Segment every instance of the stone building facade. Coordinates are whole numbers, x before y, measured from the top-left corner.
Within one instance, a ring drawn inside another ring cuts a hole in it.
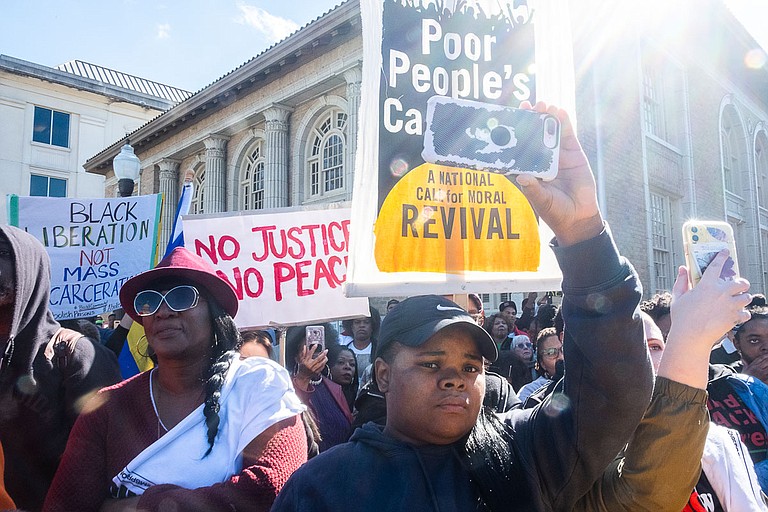
[[[753,291],[765,290],[768,241],[768,71],[755,42],[719,0],[700,2],[680,2],[680,10],[637,29],[620,26],[619,12],[610,26],[601,25],[595,13],[572,12],[579,134],[597,179],[599,200],[623,253],[637,266],[647,294],[671,288],[677,265],[682,264],[681,224],[693,216],[731,222],[737,234],[741,272],[753,282]],[[207,213],[316,204],[351,200],[357,130],[366,120],[356,118],[360,97],[362,46],[359,1],[349,0],[128,135],[143,166],[137,193],[165,193],[163,240],[167,240],[181,185],[187,175],[196,182],[193,212]],[[86,161],[87,171],[106,176],[106,196],[115,195],[116,182],[110,163],[124,143],[123,138]],[[518,298],[509,293],[483,296],[490,313],[502,299]],[[613,9],[604,2],[595,2],[603,14]],[[755,62],[745,64],[745,55],[757,56]]]
[[[111,142],[138,128],[189,96],[188,92],[110,69],[80,61],[72,61],[53,68],[0,54],[0,177],[0,222],[7,222],[6,194],[64,197],[101,197],[104,192],[104,177],[85,172],[83,165],[88,158]]]

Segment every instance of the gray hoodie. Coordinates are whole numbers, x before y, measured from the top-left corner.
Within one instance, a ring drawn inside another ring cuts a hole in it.
[[[0,438],[5,454],[5,479],[7,490],[19,508],[31,511],[39,510],[65,447],[69,432],[80,409],[90,394],[121,379],[115,355],[99,344],[85,338],[78,341],[66,367],[61,371],[45,354],[46,345],[60,328],[48,307],[50,292],[50,265],[49,258],[42,244],[32,236],[17,228],[0,225],[0,236],[11,243],[15,274],[15,299],[7,339],[0,337],[2,360],[0,364]]]

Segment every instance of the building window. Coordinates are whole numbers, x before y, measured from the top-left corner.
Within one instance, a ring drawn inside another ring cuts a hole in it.
[[[732,126],[726,126],[721,133],[723,153],[723,169],[725,186],[726,190],[730,191],[735,193],[735,179],[737,175],[738,161],[736,154],[732,146],[731,136]]]
[[[263,141],[259,140],[247,155],[245,163],[241,172],[240,191],[240,210],[255,210],[264,208],[264,176],[265,160],[263,150]]]
[[[310,137],[310,149],[307,164],[309,171],[309,197],[317,197],[344,189],[344,155],[346,146],[345,139],[345,132],[347,121],[347,114],[337,109],[331,109],[322,117],[312,130]]]
[[[662,88],[660,76],[655,69],[646,66],[643,72],[643,104],[645,131],[663,140],[667,140],[667,132],[664,111]]]
[[[721,124],[722,161],[724,180],[726,190],[739,196],[743,194],[741,183],[741,178],[743,163],[743,131],[737,116],[732,106],[724,108]]]
[[[757,136],[755,148],[755,157],[757,177],[758,187],[758,194],[759,206],[763,208],[768,208],[768,137],[764,131]]]
[[[64,179],[32,174],[30,178],[30,196],[57,197],[67,197],[67,181]]]
[[[653,49],[653,45],[649,43],[643,55],[642,70],[642,97],[643,123],[644,132],[676,148],[683,147],[686,135],[684,127],[685,123],[684,93],[685,83],[684,71],[662,53]]]
[[[205,169],[203,168],[195,172],[193,181],[194,189],[194,194],[190,206],[190,213],[195,214],[204,214],[204,200],[205,178]]]
[[[761,233],[762,249],[764,256],[768,251],[768,231],[762,228]],[[764,263],[762,264],[763,272],[763,283],[768,283],[768,269]],[[765,262],[765,257],[761,261]]]
[[[35,106],[34,116],[33,141],[56,146],[67,148],[69,147],[69,135],[70,115],[68,114],[41,107]]]
[[[656,292],[670,291],[673,281],[673,247],[671,231],[671,203],[668,197],[657,194],[651,193],[650,197],[651,225],[654,275]]]

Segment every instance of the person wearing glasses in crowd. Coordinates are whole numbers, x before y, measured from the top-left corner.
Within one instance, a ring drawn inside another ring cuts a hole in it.
[[[530,395],[543,388],[551,384],[556,374],[556,366],[558,361],[563,361],[563,345],[554,327],[550,327],[540,331],[536,342],[536,361],[535,368],[539,376],[537,379],[523,386],[518,392],[519,399],[524,403]]]
[[[507,337],[512,327],[507,316],[500,313],[491,315],[487,320],[484,327],[491,337],[496,345],[498,352],[498,358],[488,366],[488,370],[505,377],[512,386],[514,390],[518,390],[524,385],[531,382],[532,378],[530,369],[528,365],[517,353],[514,349],[513,338]]]
[[[233,319],[239,307],[235,290],[202,259],[183,248],[176,248],[155,268],[129,279],[120,290],[121,304],[127,314],[144,327],[149,346],[159,361],[155,368],[100,391],[77,420],[43,508],[48,511],[182,510],[191,511],[268,510],[285,481],[307,458],[307,437],[300,414],[306,409],[293,390],[287,370],[263,356],[240,359],[235,349],[241,339]]]
[[[535,362],[533,345],[529,336],[525,334],[513,336],[512,340],[511,347],[514,352],[526,365],[529,377],[525,383],[529,383],[538,376],[535,370]],[[523,386],[519,386],[518,389]]]

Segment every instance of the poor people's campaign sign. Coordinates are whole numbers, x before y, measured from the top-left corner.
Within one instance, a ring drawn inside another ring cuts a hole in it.
[[[10,196],[9,207],[10,224],[25,230],[42,242],[51,259],[51,285],[50,308],[57,320],[92,316],[120,308],[119,293],[121,285],[131,277],[152,267],[155,259],[161,196],[155,194],[124,198],[105,198],[87,199]]]
[[[347,276],[350,208],[332,207],[328,209],[288,209],[187,216],[183,217],[185,247],[211,264],[220,276],[233,286],[240,302],[236,322],[240,328],[253,327],[286,326],[369,315],[368,300],[363,298],[346,298],[341,290]]]
[[[558,120],[515,108],[522,101],[536,102],[540,85],[538,24],[551,21],[543,2],[488,1],[438,2],[427,0],[361,0],[364,50],[360,119],[367,119],[360,127],[353,200],[350,275],[346,290],[351,295],[410,295],[418,293],[454,293],[558,288],[562,276],[547,243],[552,236],[551,229],[539,219],[515,183],[513,173],[526,172],[544,179],[552,179],[557,171]]]

